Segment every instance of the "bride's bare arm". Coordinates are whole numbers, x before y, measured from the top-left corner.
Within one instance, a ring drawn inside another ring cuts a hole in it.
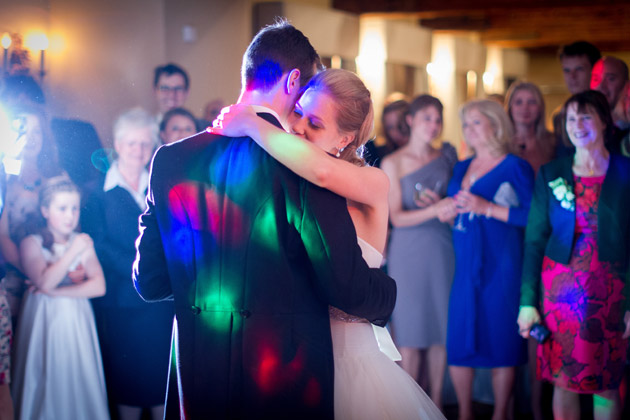
[[[387,193],[389,186],[389,181],[386,175],[379,169],[370,167],[360,167],[345,161],[335,158],[316,146],[267,122],[256,115],[252,108],[246,105],[232,105],[220,118],[222,127],[215,127],[207,131],[232,137],[249,136],[272,156],[298,175],[319,186],[327,189],[350,200],[372,207],[376,207],[387,199]]]

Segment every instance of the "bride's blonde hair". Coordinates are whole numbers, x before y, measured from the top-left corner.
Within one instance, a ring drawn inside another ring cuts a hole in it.
[[[333,100],[336,111],[336,123],[341,134],[349,134],[353,136],[352,140],[340,153],[340,158],[360,166],[366,165],[362,157],[363,147],[371,137],[374,124],[374,112],[370,93],[361,80],[355,73],[340,69],[329,69],[315,75],[305,88],[310,89],[328,94]]]

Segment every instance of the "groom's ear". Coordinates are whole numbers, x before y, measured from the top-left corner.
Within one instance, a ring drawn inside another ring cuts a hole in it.
[[[285,88],[286,94],[290,95],[295,92],[295,91],[300,89],[300,71],[297,69],[293,69],[288,75]]]

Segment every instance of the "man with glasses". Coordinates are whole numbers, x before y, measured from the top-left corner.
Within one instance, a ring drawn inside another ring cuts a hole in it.
[[[161,120],[163,115],[171,109],[183,106],[187,99],[189,92],[189,78],[185,70],[173,63],[169,63],[165,65],[156,67],[154,71],[154,91],[158,109],[158,120]]]

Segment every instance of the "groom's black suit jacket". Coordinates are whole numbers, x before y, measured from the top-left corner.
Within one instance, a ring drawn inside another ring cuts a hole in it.
[[[383,326],[394,308],[396,292],[395,282],[379,270],[368,268],[362,257],[345,199],[300,178],[275,160],[249,138],[227,138],[203,132],[185,140],[161,147],[154,157],[147,200],[148,208],[141,217],[134,276],[135,287],[144,299],[152,301],[174,298],[176,311],[175,342],[181,410],[186,419],[257,418],[325,419],[333,417],[333,364],[328,304]],[[264,118],[279,125],[269,114],[260,114]]]

